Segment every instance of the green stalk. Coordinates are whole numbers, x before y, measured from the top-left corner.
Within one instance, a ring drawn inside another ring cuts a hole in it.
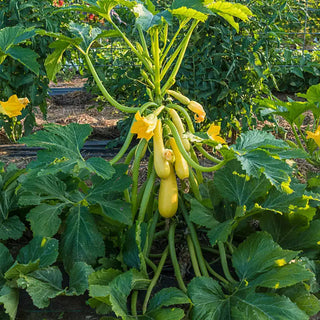
[[[138,219],[139,223],[141,223],[144,221],[145,215],[149,200],[152,194],[152,192],[153,186],[155,182],[156,174],[154,169],[153,167],[150,176],[147,181],[143,195],[140,206],[139,214]]]
[[[108,20],[112,25],[119,33],[124,40],[127,44],[140,60],[144,65],[148,71],[152,74],[153,72],[151,64],[141,55],[131,42],[121,30],[112,20],[110,17],[110,20]]]
[[[145,257],[145,260],[148,266],[149,265],[152,269],[155,274],[157,270],[157,267],[149,258]],[[161,255],[162,257],[162,254]]]
[[[183,59],[187,48],[193,31],[197,25],[199,21],[198,20],[194,20],[188,32],[183,41],[184,41],[184,45],[182,47],[180,51],[179,56],[176,62],[172,72],[163,88],[162,87],[162,91],[163,95],[174,83],[175,81],[175,78],[179,70]]]
[[[137,317],[137,302],[138,294],[138,290],[134,290],[131,296],[131,312],[134,317]]]
[[[197,257],[200,269],[204,277],[205,276],[209,276],[208,272],[206,268],[205,260],[202,254],[202,252],[195,228],[189,217],[184,203],[180,197],[179,201],[179,205],[182,211],[185,220],[188,226],[190,232],[191,238],[193,242]]]
[[[131,132],[131,128],[134,122],[135,122],[135,117],[132,121],[129,132],[128,133],[124,143],[117,155],[112,159],[109,161],[111,165],[112,165],[119,161],[123,156],[127,150],[130,145],[131,141],[132,141],[133,135]],[[141,114],[148,108],[152,106],[159,106],[155,103],[150,101],[145,103],[139,108],[140,115]]]
[[[138,207],[137,198],[138,184],[138,180],[140,165],[141,160],[144,155],[147,142],[145,139],[141,139],[138,145],[136,152],[136,154],[132,169],[132,182],[133,180],[132,187],[131,195],[132,201],[132,220],[134,220]]]
[[[199,161],[197,156],[193,148],[193,146],[191,146],[190,149],[190,154],[192,159],[199,165]],[[196,169],[196,174],[198,182],[200,185],[203,181],[203,176],[201,171],[197,170]]]
[[[195,145],[198,150],[204,157],[213,162],[218,164],[222,161],[218,159],[211,155],[200,145],[197,144]]]
[[[190,188],[194,195],[197,200],[201,202],[202,201],[202,197],[199,190],[199,186],[192,169],[193,168],[189,167],[189,180]]]
[[[175,126],[171,120],[165,120],[165,122],[168,126],[169,127],[174,138],[181,153],[189,165],[197,170],[204,172],[210,172],[215,171],[219,169],[224,166],[227,162],[227,160],[222,161],[218,164],[214,166],[208,167],[204,167],[198,164],[192,159],[184,148],[183,144],[180,138],[180,136]]]
[[[225,284],[229,284],[229,282],[223,277],[212,269],[209,263],[206,260],[206,266],[209,272],[215,277],[219,280],[225,283]]]
[[[218,246],[220,254],[221,259],[221,263],[224,274],[227,280],[232,283],[236,283],[236,281],[231,275],[228,266],[225,249],[223,242],[219,241],[218,242]]]
[[[168,237],[169,247],[170,251],[170,255],[176,279],[181,290],[186,293],[187,291],[187,289],[184,283],[181,273],[179,264],[177,258],[175,248],[175,230],[176,226],[173,222],[170,226]]]
[[[102,83],[92,63],[88,54],[84,54],[89,69],[98,87],[103,95],[107,100],[110,104],[119,110],[126,113],[133,113],[137,112],[140,108],[128,107],[123,105],[119,103],[111,96]]]
[[[147,57],[150,58],[150,56],[147,45],[143,32],[143,31],[140,24],[137,24],[137,27],[140,38],[142,45],[142,46]]]
[[[163,54],[162,54],[160,62],[162,65],[169,51],[172,47],[174,43],[180,32],[184,27],[190,20],[190,18],[188,18],[186,19],[180,23],[179,27],[175,34],[171,40],[168,46]]]
[[[201,277],[201,274],[197,260],[195,251],[193,243],[191,238],[190,235],[187,235],[187,242],[189,251],[192,264],[195,274],[196,277]]]
[[[296,130],[294,124],[289,123],[291,124],[290,125],[292,129],[294,135],[299,147],[303,150],[305,150],[300,139]]]
[[[153,289],[157,282],[168,255],[168,246],[167,246],[163,253],[158,266],[153,278],[147,290],[143,304],[142,310],[143,314],[145,314],[147,310],[147,307],[151,293]]]
[[[168,38],[168,24],[166,23],[163,30],[163,47],[160,51],[160,53],[164,51],[166,47]],[[161,62],[162,65],[162,59],[160,60]]]
[[[129,152],[124,162],[124,164],[125,164],[129,165],[136,151],[137,147],[137,145],[133,147]]]
[[[187,123],[188,128],[191,133],[194,134],[195,132],[192,120],[188,112],[185,107],[183,107],[177,104],[172,103],[167,105],[168,108],[172,108],[176,110],[177,110],[183,114],[184,119]]]
[[[152,219],[153,219],[150,226],[148,231],[147,242],[144,248],[144,255],[145,257],[149,257],[151,249],[154,236],[157,225],[159,214],[158,210],[156,210],[156,211]]]
[[[160,74],[161,70],[160,59],[159,38],[159,32],[158,28],[156,28],[153,33],[153,49],[154,69],[154,74],[155,82],[154,80],[155,92],[155,101],[159,104],[161,104],[162,99],[161,94],[161,79]]]

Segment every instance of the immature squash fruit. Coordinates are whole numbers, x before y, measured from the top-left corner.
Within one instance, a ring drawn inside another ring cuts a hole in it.
[[[185,179],[189,177],[189,169],[188,164],[184,157],[182,155],[178,147],[174,138],[172,136],[169,140],[170,144],[175,156],[175,171],[177,175],[181,180]]]
[[[169,168],[170,166],[170,172],[169,176],[165,179],[161,179],[160,184],[159,194],[158,201],[158,207],[160,215],[165,218],[170,218],[174,216],[177,211],[178,207],[178,188],[176,178],[176,176],[172,165],[170,163]]]

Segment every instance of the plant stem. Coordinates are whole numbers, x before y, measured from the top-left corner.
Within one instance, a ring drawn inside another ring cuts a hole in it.
[[[131,132],[131,128],[134,122],[135,122],[135,117],[132,121],[129,131],[127,134],[125,141],[118,153],[114,158],[109,161],[111,165],[112,165],[119,161],[123,156],[127,150],[130,145],[131,141],[132,141],[133,135]],[[148,102],[144,104],[139,108],[139,112],[142,114],[148,107],[154,106],[157,106],[157,104],[153,102]]]
[[[187,235],[187,242],[189,251],[192,264],[195,274],[196,277],[201,277],[201,274],[197,260],[195,251],[193,243],[191,238],[190,235]]]
[[[154,234],[156,229],[159,216],[159,214],[158,210],[157,210],[154,215],[152,219],[153,219],[149,228],[148,233],[148,240],[144,248],[144,255],[145,257],[149,257],[152,245],[152,243],[154,238]]]
[[[209,263],[206,260],[206,266],[209,272],[215,277],[219,280],[225,283],[225,284],[229,284],[229,282],[223,277],[212,269]]]
[[[177,74],[179,70],[183,59],[187,48],[193,31],[197,25],[199,21],[198,20],[194,20],[183,41],[184,42],[179,54],[179,56],[176,62],[172,72],[162,89],[162,93],[164,93],[172,86],[175,81],[176,74]]]
[[[157,270],[157,267],[149,258],[145,257],[145,260],[147,264],[151,267],[154,272],[158,271]],[[162,254],[161,255],[162,257]]]
[[[152,280],[148,288],[146,293],[145,298],[142,309],[143,314],[145,314],[147,309],[147,305],[152,291],[157,282],[158,279],[161,273],[163,267],[167,258],[168,254],[168,246],[167,246],[163,253],[160,261],[156,271]]]
[[[193,148],[193,146],[191,146],[190,149],[190,154],[192,159],[199,165],[199,161],[197,156]],[[198,184],[201,184],[203,181],[203,176],[201,171],[197,170],[196,169],[196,173]]]
[[[204,167],[196,163],[189,155],[184,148],[184,147],[178,132],[175,126],[172,122],[171,120],[165,120],[165,122],[169,127],[174,138],[181,153],[189,165],[197,170],[199,170],[203,172],[210,172],[215,171],[219,169],[225,165],[228,161],[229,160],[224,160],[222,161],[218,164],[214,166],[208,167]]]
[[[221,263],[224,274],[227,280],[232,283],[236,283],[236,281],[231,275],[228,266],[225,249],[223,242],[219,241],[218,242],[218,246],[220,254],[221,259]]]
[[[201,145],[197,144],[195,145],[198,150],[204,157],[213,162],[218,164],[222,161],[218,159],[208,153]]]
[[[186,120],[189,131],[194,134],[195,132],[192,120],[187,110],[183,107],[177,104],[172,103],[167,105],[168,108],[172,108],[177,110],[183,114],[185,120]]]
[[[200,245],[195,228],[189,217],[184,204],[181,198],[179,198],[179,205],[182,211],[185,220],[188,226],[190,233],[198,259],[199,266],[203,276],[209,276],[208,272],[206,268],[205,260],[202,254],[202,251]]]
[[[137,317],[137,302],[138,294],[138,290],[134,290],[131,296],[131,312],[134,317]]]
[[[190,166],[189,169],[189,182],[191,190],[196,199],[201,202],[202,201],[202,197],[199,190],[199,186],[197,181],[193,172],[193,170]]]
[[[183,292],[187,292],[187,289],[184,283],[181,273],[179,264],[177,258],[175,248],[175,230],[176,226],[173,222],[170,226],[169,231],[168,238],[170,253],[170,255],[176,279],[180,288]]]
[[[137,24],[137,27],[140,38],[142,45],[143,48],[146,55],[150,58],[149,52],[148,49],[145,38],[143,32],[142,28],[140,24]]]
[[[294,135],[299,147],[303,150],[305,150],[300,139],[296,130],[294,124],[289,123],[291,124],[290,125],[292,129]]]
[[[141,139],[138,145],[136,152],[136,154],[132,169],[132,182],[133,180],[132,187],[131,195],[132,201],[132,214],[133,222],[138,208],[137,198],[139,172],[141,159],[143,158],[145,151],[145,149],[147,142],[145,139]]]
[[[119,103],[111,96],[102,83],[92,63],[88,54],[84,54],[89,69],[98,87],[103,95],[108,101],[110,104],[119,110],[126,113],[133,113],[138,112],[139,108],[125,106]]]
[[[153,33],[153,49],[154,69],[154,76],[155,82],[154,80],[155,92],[155,101],[159,104],[161,104],[162,99],[161,94],[161,83],[160,72],[161,68],[160,61],[159,37],[159,29],[157,28],[156,27]]]
[[[140,60],[144,65],[148,71],[152,74],[153,72],[151,65],[138,51],[131,42],[125,35],[121,30],[112,20],[112,19],[107,20],[112,24],[112,26],[116,29],[127,44]]]
[[[179,27],[175,34],[171,40],[169,44],[165,50],[166,51],[162,54],[160,62],[162,64],[166,57],[169,51],[173,45],[176,39],[180,32],[184,27],[190,20],[190,18],[188,18],[186,19],[180,23]]]
[[[154,168],[153,167],[150,176],[147,181],[143,195],[140,206],[139,214],[138,218],[138,222],[141,223],[144,221],[145,215],[149,200],[152,194],[151,193],[155,181],[156,175]]]

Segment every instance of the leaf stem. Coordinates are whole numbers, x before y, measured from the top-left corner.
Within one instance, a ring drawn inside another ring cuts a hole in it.
[[[182,199],[180,197],[179,199],[179,205],[182,211],[185,220],[188,226],[190,233],[194,246],[196,252],[199,265],[201,271],[203,276],[209,276],[208,272],[206,268],[205,260],[203,256],[200,244],[197,235],[196,230],[193,224],[190,219],[186,210],[185,204],[184,204]]]
[[[170,255],[176,279],[180,288],[183,292],[187,292],[187,289],[184,283],[181,273],[179,264],[177,258],[175,248],[175,232],[176,224],[174,223],[173,222],[170,226],[169,231],[168,238],[170,253]]]
[[[224,274],[227,280],[232,283],[236,283],[236,280],[231,276],[228,265],[226,255],[225,248],[223,242],[219,241],[218,242],[218,246],[220,254],[221,259],[221,263]]]
[[[110,104],[119,110],[126,113],[133,113],[138,112],[139,108],[125,106],[119,103],[111,96],[102,83],[94,67],[88,54],[84,54],[89,69],[98,87],[103,95],[108,101]]]
[[[219,280],[225,283],[225,284],[229,284],[229,282],[223,277],[212,269],[210,265],[207,261],[205,261],[206,265],[207,268],[210,273]]]
[[[213,162],[218,164],[221,163],[221,160],[218,159],[208,153],[201,145],[197,144],[195,145],[197,149],[204,157]]]
[[[199,267],[193,243],[191,238],[190,235],[187,235],[187,242],[189,251],[192,264],[195,274],[196,277],[201,277],[201,273]]]
[[[163,267],[167,258],[169,249],[168,246],[167,246],[164,251],[160,260],[159,264],[152,280],[147,290],[143,304],[142,310],[143,314],[145,314],[147,310],[147,305],[149,301],[150,296],[153,289],[156,284],[161,273]]]
[[[171,120],[165,120],[165,122],[168,126],[169,127],[174,138],[181,153],[189,165],[197,170],[199,170],[203,172],[210,172],[218,170],[226,164],[228,160],[224,160],[222,161],[218,164],[214,166],[208,167],[204,167],[198,164],[192,159],[184,148],[183,144],[181,140],[178,132],[175,126]]]
[[[131,296],[131,312],[134,317],[137,317],[137,302],[138,294],[138,290],[134,290]]]

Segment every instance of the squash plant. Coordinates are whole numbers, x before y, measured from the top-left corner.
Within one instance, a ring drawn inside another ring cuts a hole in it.
[[[79,151],[90,132],[89,126],[73,124],[65,127],[50,125],[43,130],[21,140],[28,145],[41,147],[37,160],[29,165],[27,172],[18,178],[19,184],[16,190],[20,206],[29,211],[26,218],[29,222],[34,236],[26,248],[22,248],[15,262],[4,245],[0,247],[0,256],[8,258],[0,260],[0,300],[11,319],[16,315],[18,289],[26,289],[36,305],[43,308],[56,295],[80,294],[89,289],[88,303],[107,319],[225,319],[306,319],[320,310],[319,301],[314,294],[317,290],[316,263],[311,259],[318,259],[319,238],[317,212],[320,198],[318,190],[309,190],[293,178],[294,168],[289,160],[308,157],[307,153],[291,146],[268,133],[255,130],[244,133],[230,147],[220,135],[220,125],[212,123],[207,132],[197,132],[195,124],[204,121],[206,115],[202,105],[171,89],[174,84],[193,30],[210,15],[219,14],[238,30],[236,19],[247,20],[251,13],[245,6],[222,1],[175,0],[168,10],[157,12],[151,1],[101,0],[97,1],[83,1],[90,6],[73,5],[70,10],[85,11],[103,17],[113,29],[105,31],[70,22],[70,37],[55,33],[40,32],[58,38],[51,46],[55,50],[46,60],[47,72],[52,79],[59,70],[63,53],[70,47],[76,48],[83,56],[100,90],[109,103],[123,112],[135,114],[130,131],[119,153],[109,161],[98,158],[84,159]],[[89,56],[89,50],[99,39],[113,35],[121,36],[144,66],[141,72],[150,99],[141,105],[129,106],[119,103],[103,85]],[[118,4],[135,12],[137,35],[132,41],[113,20],[113,12]],[[294,238],[289,227],[288,234],[293,243],[287,243],[268,222],[283,216],[281,224],[285,230],[287,220],[292,223],[305,245],[294,244]],[[153,293],[169,256],[177,285]],[[177,242],[188,250],[192,281],[187,280],[177,254]],[[61,273],[54,264],[58,256],[71,280],[69,288],[61,288]],[[149,151],[147,175],[144,182],[140,184],[141,161]],[[171,21],[176,18],[179,22],[179,26],[172,38],[168,38]],[[135,133],[137,137],[136,146],[131,145]],[[129,164],[131,179],[126,175]],[[201,163],[205,157],[209,165]],[[40,297],[36,288],[42,288]],[[176,175],[181,182],[178,188]]]

